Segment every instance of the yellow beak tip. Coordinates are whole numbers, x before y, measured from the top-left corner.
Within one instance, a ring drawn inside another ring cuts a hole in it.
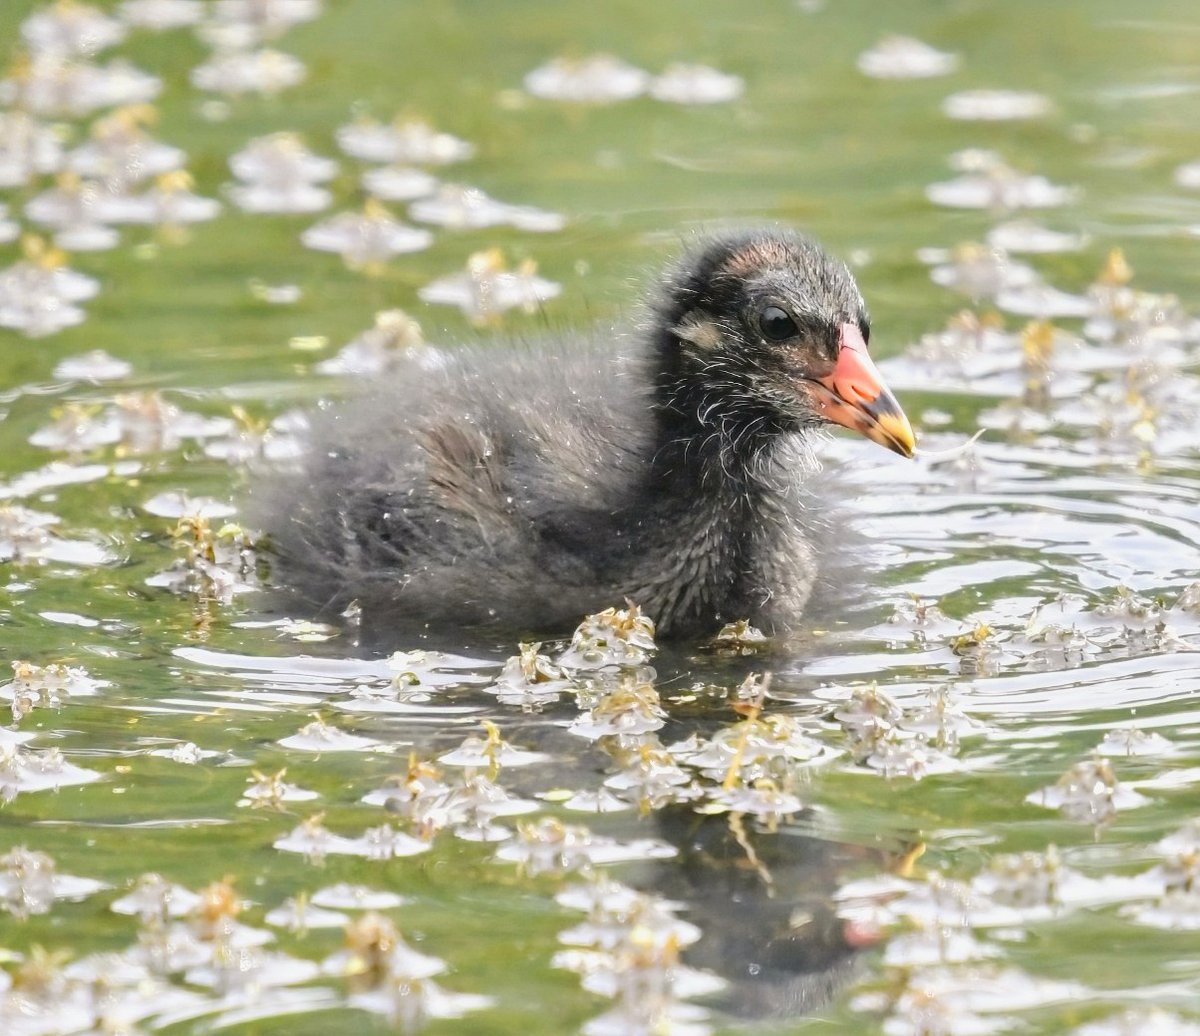
[[[913,457],[916,445],[915,436],[907,417],[901,411],[894,414],[882,414],[877,419],[877,427],[880,434],[879,440],[881,444],[908,458]]]

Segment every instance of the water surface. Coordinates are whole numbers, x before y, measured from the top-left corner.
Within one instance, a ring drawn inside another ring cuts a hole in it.
[[[658,1005],[667,1032],[1070,1032],[1167,1031],[1165,1019],[1104,1021],[1154,1006],[1198,1027],[1195,784],[1200,778],[1200,724],[1193,718],[1200,625],[1196,439],[1200,205],[1196,106],[1200,20],[1191,3],[761,3],[748,12],[720,2],[436,4],[343,0],[266,41],[303,62],[305,79],[274,94],[227,96],[190,78],[213,52],[188,29],[138,30],[93,60],[124,58],[163,81],[138,125],[183,152],[187,175],[159,186],[221,202],[220,214],[185,225],[121,224],[119,246],[62,260],[99,283],[80,324],[37,338],[0,327],[0,498],[23,511],[0,519],[0,641],[6,661],[81,667],[87,675],[23,671],[31,706],[2,736],[0,853],[23,847],[102,887],[53,885],[42,857],[6,856],[0,878],[5,1032],[153,1031],[391,1032],[387,1013],[431,1011],[428,1032],[629,1032]],[[872,541],[876,569],[795,645],[732,652],[668,649],[613,674],[496,687],[517,643],[464,635],[360,645],[352,630],[276,624],[227,530],[216,569],[185,565],[206,533],[162,493],[218,500],[208,531],[235,520],[257,451],[286,464],[290,431],[266,422],[352,390],[354,380],[317,369],[389,309],[404,309],[434,345],[608,323],[638,303],[638,284],[698,226],[770,220],[805,228],[851,262],[872,308],[872,346],[931,452],[992,429],[965,454],[906,462],[842,436],[821,449]],[[425,173],[564,218],[562,229],[430,227],[432,245],[365,268],[300,244],[306,228],[365,202],[359,175],[374,166],[339,147],[339,126],[417,116],[473,145],[473,157]],[[532,96],[524,77],[553,59],[605,52],[656,75],[682,60],[741,77],[732,99],[689,105],[640,97],[597,105]],[[341,959],[346,922],[294,932],[275,908],[344,881],[405,899],[378,905],[418,951],[447,963],[433,981],[468,1000],[431,998],[420,962],[382,978],[363,963],[380,931],[351,930],[359,961]],[[287,131],[336,164],[321,211],[264,215],[240,209],[228,163],[252,138]],[[490,247],[562,288],[556,296],[477,325],[453,307],[423,302],[419,291]],[[488,777],[532,810],[407,813],[390,778],[435,780]],[[149,872],[208,897],[198,908],[174,897],[198,950],[172,949],[168,919],[111,910]],[[858,62],[889,33],[913,37],[955,58],[929,78],[874,78]],[[0,188],[14,237],[44,232],[24,207],[56,182],[51,167]],[[636,909],[601,884],[611,930],[580,932],[583,893],[562,893],[603,875],[642,891]],[[480,756],[472,767],[444,758],[488,723],[535,758]],[[579,847],[569,868],[529,846],[563,837],[556,821],[620,843]],[[977,244],[1019,218],[1078,239],[1019,255],[1038,235],[1007,227],[1008,258]],[[0,9],[0,38],[20,73],[19,27],[43,5],[9,0]],[[104,110],[45,116],[66,147],[84,143]],[[108,381],[57,366],[97,348],[131,365]],[[683,775],[642,800],[624,784],[641,759]],[[646,728],[599,738],[616,687]],[[630,985],[677,981],[664,999],[605,996],[611,968]],[[140,986],[100,952],[149,969],[162,985]],[[770,729],[776,741],[736,760],[725,748]],[[17,239],[0,244],[0,269],[21,259]],[[751,677],[773,673],[760,714]],[[677,949],[699,976],[663,970]],[[280,779],[311,795],[274,802]],[[436,646],[453,657],[387,656]],[[196,417],[180,428],[163,403]],[[96,993],[95,969],[117,990]]]

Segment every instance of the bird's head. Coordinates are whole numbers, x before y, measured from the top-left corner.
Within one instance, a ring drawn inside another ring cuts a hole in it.
[[[915,441],[909,421],[886,385],[868,352],[870,327],[864,300],[849,270],[807,238],[782,230],[763,230],[714,239],[682,260],[671,274],[657,309],[661,356],[660,399],[665,407],[732,435],[749,426],[762,433],[798,431],[828,422],[848,427],[904,456],[913,456]]]

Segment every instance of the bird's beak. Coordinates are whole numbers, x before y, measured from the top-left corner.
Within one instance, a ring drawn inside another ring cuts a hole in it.
[[[908,419],[883,380],[868,352],[860,329],[853,323],[842,324],[838,357],[833,371],[827,377],[810,379],[810,395],[825,420],[853,429],[868,438],[906,457],[912,457],[915,449],[914,434]]]

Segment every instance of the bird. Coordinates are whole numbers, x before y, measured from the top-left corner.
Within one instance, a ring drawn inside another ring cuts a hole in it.
[[[380,628],[502,628],[541,633],[568,630],[589,613],[630,601],[655,622],[659,637],[698,637],[743,618],[771,635],[799,629],[820,571],[819,505],[809,486],[821,427],[843,425],[907,458],[915,453],[913,428],[869,355],[870,324],[866,304],[850,270],[810,236],[776,226],[703,236],[667,266],[629,331],[599,329],[536,342],[478,343],[445,350],[441,364],[407,363],[349,400],[328,405],[314,416],[300,469],[269,484],[266,494],[274,582],[322,617],[348,609]]]

